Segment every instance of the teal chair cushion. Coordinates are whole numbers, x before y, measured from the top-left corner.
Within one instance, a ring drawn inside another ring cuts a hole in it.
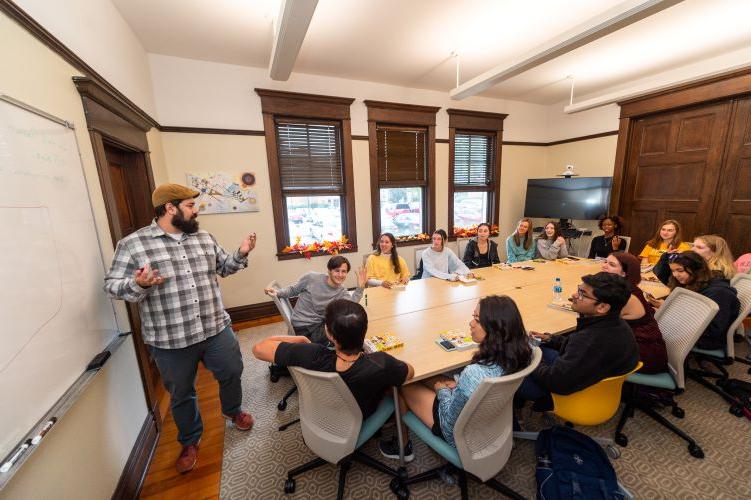
[[[635,373],[628,376],[626,380],[627,382],[641,385],[659,388],[671,390],[675,390],[677,387],[673,378],[669,373],[665,372],[666,373],[652,374]]]
[[[463,469],[457,450],[443,439],[434,435],[430,429],[417,417],[412,412],[408,412],[403,418],[404,423],[424,442],[431,448],[453,465],[460,469]]]
[[[374,413],[363,422],[361,428],[356,445],[357,450],[376,433],[381,428],[394,412],[394,406],[393,397],[386,395]]]
[[[725,349],[720,349],[710,350],[693,347],[691,352],[705,355],[710,356],[715,358],[724,359],[726,355]]]

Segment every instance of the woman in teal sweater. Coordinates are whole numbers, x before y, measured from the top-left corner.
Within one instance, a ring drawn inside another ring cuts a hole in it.
[[[519,221],[516,231],[506,239],[506,246],[507,262],[512,263],[530,260],[534,259],[535,250],[535,246],[531,231],[532,231],[532,221],[527,218],[524,218]]]

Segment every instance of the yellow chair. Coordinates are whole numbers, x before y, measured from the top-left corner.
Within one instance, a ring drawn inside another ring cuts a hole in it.
[[[567,395],[551,394],[554,405],[554,413],[565,421],[575,425],[593,426],[606,422],[617,412],[620,404],[622,387],[627,377],[640,369],[644,364],[640,361],[632,371],[623,375],[606,378],[595,384],[580,391]]]
[[[623,375],[606,378],[597,383],[582,390],[568,395],[563,395],[551,393],[554,405],[553,413],[570,425],[592,426],[601,424],[609,420],[617,413],[621,399],[622,387],[627,377],[640,369],[644,364],[640,361],[632,371]],[[597,442],[604,447],[609,456],[615,460],[621,455],[613,440],[608,438],[591,437]],[[538,432],[514,432],[514,437],[522,439],[537,440]]]

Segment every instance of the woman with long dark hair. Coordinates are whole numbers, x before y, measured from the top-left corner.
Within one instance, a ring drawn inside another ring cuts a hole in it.
[[[456,255],[451,249],[446,247],[447,233],[442,229],[438,229],[434,231],[431,239],[432,245],[422,251],[421,257],[422,261],[422,279],[433,277],[445,280],[454,281],[458,280],[459,276],[474,277],[469,269]]]
[[[679,254],[673,254],[668,257],[671,276],[667,286],[672,290],[681,287],[696,292],[713,300],[718,304],[719,310],[695,345],[700,348],[711,350],[723,348],[726,344],[726,336],[728,328],[737,317],[740,310],[740,303],[735,289],[730,286],[728,280],[711,271],[705,259],[695,251],[687,251]],[[659,300],[649,301],[656,307],[662,306],[663,301]]]
[[[543,232],[537,239],[537,255],[542,258],[548,260],[553,260],[568,256],[567,247],[565,240],[562,235],[560,225],[556,222],[550,221],[545,224]]]
[[[660,373],[668,371],[668,362],[666,346],[657,322],[654,317],[655,309],[647,300],[638,285],[641,281],[640,262],[638,258],[628,253],[620,251],[611,253],[603,263],[602,271],[624,277],[631,286],[631,295],[627,303],[621,311],[620,316],[628,323],[632,330],[639,349],[640,360],[644,363],[639,372],[649,374]]]
[[[432,378],[421,383],[410,384],[401,388],[402,403],[400,407],[405,413],[408,408],[437,435],[455,447],[453,431],[456,420],[472,394],[486,377],[496,377],[512,374],[526,368],[531,361],[532,351],[520,313],[514,301],[510,297],[493,295],[481,299],[475,308],[469,326],[472,339],[480,345],[470,364],[463,369],[457,380],[442,376]],[[381,442],[381,453],[390,458],[398,458],[398,446],[394,440]],[[411,443],[405,439],[407,451],[411,450]]]
[[[483,222],[477,226],[477,236],[470,239],[467,245],[462,260],[469,269],[478,268],[489,267],[494,264],[499,264],[498,247],[497,243],[490,239],[490,233],[491,229],[488,223]]]
[[[410,272],[404,259],[398,255],[395,237],[390,233],[382,233],[378,240],[378,248],[367,258],[366,267],[367,284],[370,286],[382,286],[386,288],[391,288],[395,285],[408,283],[410,276]]]

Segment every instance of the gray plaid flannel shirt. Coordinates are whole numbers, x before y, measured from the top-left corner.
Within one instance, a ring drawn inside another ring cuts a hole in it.
[[[168,235],[153,221],[151,225],[140,229],[118,242],[112,265],[105,277],[104,289],[110,297],[138,303],[142,325],[142,336],[145,343],[159,348],[174,349],[186,347],[216,335],[232,322],[222,304],[217,275],[225,277],[247,267],[247,257],[242,258],[237,251],[231,255],[221,248],[211,234],[202,230],[192,234],[184,233],[178,241]],[[147,264],[158,271],[165,279],[164,283],[147,288],[140,287],[134,280],[135,271]]]

